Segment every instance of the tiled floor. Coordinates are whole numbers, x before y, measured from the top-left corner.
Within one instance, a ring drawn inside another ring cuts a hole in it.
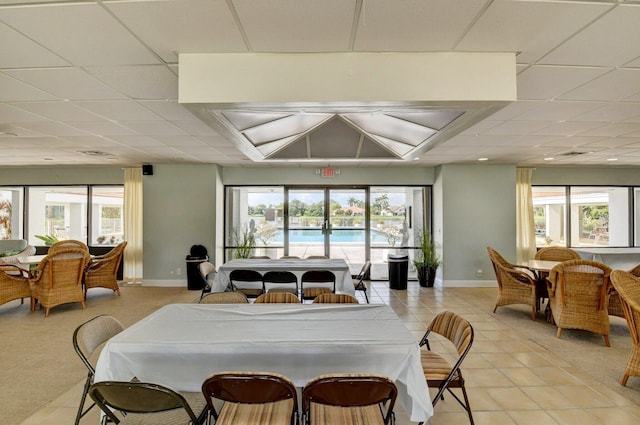
[[[523,338],[522,330],[504,321],[504,317],[491,313],[495,289],[418,289],[412,281],[406,291],[391,291],[385,282],[376,282],[371,289],[371,303],[389,303],[412,332],[419,338],[436,312],[447,309],[459,313],[471,322],[476,332],[475,343],[463,367],[475,422],[479,425],[548,425],[610,425],[638,424],[640,420],[640,405],[623,395],[610,383],[601,382],[585,371],[578,369],[571,363],[528,338]],[[62,396],[24,422],[23,425],[60,424],[73,423],[82,386],[81,381]],[[439,402],[429,423],[433,425],[469,424],[466,414],[450,396]],[[397,410],[397,424],[402,425],[411,424],[400,405]],[[98,412],[93,410],[81,423],[98,423]],[[640,380],[633,377],[629,384],[633,391],[640,392]],[[452,350],[442,342],[436,342],[432,350]],[[525,306],[521,314],[528,314]],[[541,322],[539,326],[552,326]]]

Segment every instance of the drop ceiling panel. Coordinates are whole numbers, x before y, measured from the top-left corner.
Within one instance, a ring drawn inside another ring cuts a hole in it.
[[[166,120],[173,121],[197,119],[194,114],[176,101],[166,100],[152,100],[150,101],[142,100],[137,103],[147,108]]]
[[[631,89],[635,93],[640,87],[640,69],[617,69],[577,88],[559,97],[559,99],[574,100],[614,101],[622,100],[628,97]]]
[[[4,71],[8,74],[30,85],[41,89],[56,96],[61,99],[77,100],[90,99],[122,99],[125,97],[103,83],[79,68],[68,67],[66,68],[26,69]]]
[[[150,135],[183,135],[187,133],[168,122],[162,121],[124,121],[119,123],[141,134]]]
[[[627,120],[636,122],[640,122],[640,103],[610,103],[592,111],[573,117],[574,120],[579,121],[613,122],[625,121]]]
[[[119,124],[114,122],[106,121],[97,121],[93,122],[83,122],[67,123],[70,125],[83,131],[97,135],[101,135],[108,136],[118,135],[135,134],[134,131]]]
[[[640,123],[615,123],[602,126],[599,126],[593,129],[584,131],[579,134],[589,136],[604,136],[615,137],[622,136],[636,132],[640,132]]]
[[[355,0],[292,1],[288,0],[257,1],[253,0],[233,0],[232,3],[235,8],[253,51],[264,52],[279,52],[296,51],[319,52],[338,51],[348,49],[355,6]]]
[[[0,101],[7,102],[32,101],[49,100],[56,100],[55,97],[41,90],[30,86],[7,75],[0,73]]]
[[[598,20],[585,28],[542,59],[541,63],[571,65],[615,66],[620,66],[638,57],[638,46],[640,42],[640,5],[619,5]],[[611,40],[618,40],[612,44]]]
[[[61,123],[51,122],[35,122],[33,123],[24,123],[19,126],[21,127],[30,130],[38,132],[45,135],[56,136],[70,136],[87,135],[87,133],[69,125],[65,125]]]
[[[21,122],[28,122],[41,121],[42,117],[36,115],[25,111],[17,107],[12,106],[8,104],[0,104],[0,125]],[[18,107],[21,104],[17,104]]]
[[[54,101],[56,102],[53,102],[21,103],[17,105],[20,109],[34,113],[52,120],[63,121],[95,121],[99,120],[99,117],[87,111],[81,109],[67,102]]]
[[[569,120],[588,112],[602,108],[607,103],[594,102],[560,101],[548,101],[540,104],[536,107],[514,118],[517,120],[544,121],[558,121]],[[577,118],[576,121],[583,121]]]
[[[554,99],[604,74],[609,71],[608,69],[598,68],[568,67],[554,66],[533,66],[518,75],[518,99],[539,100]]]
[[[4,24],[0,21],[0,40],[3,40],[0,44],[0,68],[19,67],[31,67],[62,66],[69,65],[69,63],[33,41]]]
[[[1,20],[29,38],[37,40],[44,46],[75,65],[111,65],[150,64],[159,63],[158,59],[98,3],[75,3],[71,4],[54,4],[33,8],[28,6],[2,9]]]
[[[125,2],[111,2],[105,3],[105,7],[111,11],[147,45],[160,55],[165,62],[177,62],[177,53],[183,52],[196,53],[216,51],[229,52],[239,52],[248,50],[226,2],[209,0],[169,1],[157,1]]]
[[[518,57],[518,63],[532,63],[557,46],[562,41],[591,22],[612,6],[604,4],[573,4],[569,2],[529,1],[513,1],[497,0],[492,2],[488,8],[480,17],[457,46],[457,50],[472,51],[508,51],[521,52]]]
[[[90,101],[72,102],[78,107],[90,111],[95,114],[108,119],[116,121],[127,120],[162,120],[162,117],[152,112],[135,101],[125,100],[127,101]]]
[[[603,123],[591,123],[568,121],[553,124],[537,131],[533,134],[540,135],[546,135],[569,136],[585,132],[602,127]]]
[[[354,49],[360,51],[435,51],[452,49],[487,1],[483,0],[447,0],[415,1],[366,0],[358,22],[358,29]],[[441,17],[447,15],[447,20]]]
[[[150,66],[122,66],[114,67],[86,68],[90,73],[103,82],[117,91],[135,99],[142,100],[177,100],[178,94],[178,77],[165,66],[148,65]]]

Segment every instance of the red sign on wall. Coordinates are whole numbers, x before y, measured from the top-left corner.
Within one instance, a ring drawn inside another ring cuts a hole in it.
[[[335,175],[335,169],[332,167],[324,167],[326,168],[322,168],[322,177],[334,177]]]

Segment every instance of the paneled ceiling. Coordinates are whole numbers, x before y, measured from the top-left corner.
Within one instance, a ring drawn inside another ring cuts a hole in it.
[[[640,166],[640,1],[632,0],[321,0],[120,0],[86,1],[0,0],[0,166],[168,163],[210,163],[269,167],[269,163],[254,163],[226,135],[207,125],[178,102],[178,53],[309,52],[516,52],[518,101],[425,152],[417,160],[402,162],[404,166],[470,163],[486,157],[488,163],[535,165],[581,165]],[[259,143],[267,134],[256,126],[244,127],[249,118],[240,111],[227,111],[227,119],[248,137],[253,137],[266,153],[300,166],[303,155],[330,158],[341,148],[355,155],[353,165],[367,164],[360,155],[391,155],[389,162],[379,161],[375,165],[398,165],[390,159],[403,153],[397,150],[416,143],[430,131],[424,117],[385,116],[382,126],[357,113],[315,117],[323,123],[297,122],[303,135],[281,150]],[[414,134],[406,140],[389,130],[399,123],[409,122]],[[281,117],[260,123],[275,132]]]

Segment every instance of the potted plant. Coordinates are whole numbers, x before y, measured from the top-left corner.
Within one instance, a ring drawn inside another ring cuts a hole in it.
[[[429,231],[424,230],[418,232],[416,235],[416,242],[418,249],[414,263],[417,270],[417,273],[420,286],[425,287],[433,287],[437,269],[440,264],[434,241]]]
[[[242,232],[238,229],[234,229],[233,236],[234,254],[234,258],[238,259],[243,258],[249,258],[254,250],[256,244],[255,235],[255,229],[250,229],[249,227],[245,227],[245,228]]]

